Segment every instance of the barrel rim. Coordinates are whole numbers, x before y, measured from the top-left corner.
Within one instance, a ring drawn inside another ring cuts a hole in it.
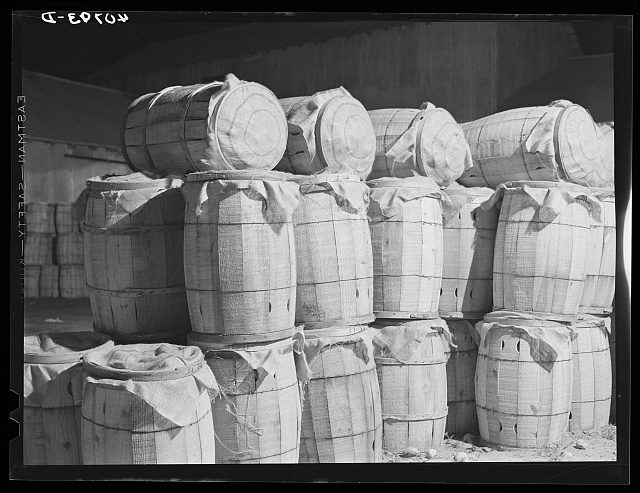
[[[187,336],[187,344],[199,347],[203,352],[206,360],[208,352],[228,352],[239,351],[256,352],[269,349],[274,349],[285,348],[294,344],[293,336],[291,336],[280,339],[269,341],[246,342],[234,343],[221,342],[211,339],[207,340],[207,338],[201,339],[195,339],[191,336],[195,334],[202,335],[191,331]]]
[[[295,331],[295,326],[282,330],[267,333],[249,334],[231,334],[205,333],[194,331],[189,331],[187,335],[187,340],[191,345],[206,344],[216,344],[233,345],[249,343],[250,344],[263,344],[287,339],[292,337]]]
[[[277,171],[258,169],[248,169],[238,170],[211,170],[195,172],[187,174],[185,178],[185,182],[204,182],[222,180],[234,180],[241,181],[249,180],[268,181],[292,181],[287,177],[288,173]]]
[[[107,334],[91,331],[67,331],[65,332],[43,333],[33,335],[47,335],[90,334],[97,339],[98,345],[84,350],[59,353],[24,353],[24,363],[36,364],[53,363],[67,363],[76,362],[80,363],[85,355],[91,352],[105,350],[114,346],[114,341]]]
[[[562,181],[550,181],[538,180],[534,181],[522,180],[518,180],[514,181],[509,181],[502,183],[506,187],[505,192],[512,192],[514,188],[520,190],[526,186],[532,188],[546,188],[550,189],[552,188],[570,191],[588,192],[586,193],[592,196],[592,189],[584,185]]]
[[[138,181],[134,182],[130,181],[119,181],[115,180],[109,181],[104,181],[100,176],[89,178],[86,182],[87,188],[91,190],[133,190],[155,188],[160,188],[171,189],[180,187],[182,183],[182,180],[178,178],[164,178],[154,179],[147,181]],[[112,175],[115,176],[128,176],[126,175]]]
[[[326,183],[345,182],[361,183],[364,184],[360,178],[355,172],[333,173],[327,173],[322,172],[310,175],[291,174],[288,180],[301,185],[310,185]]]

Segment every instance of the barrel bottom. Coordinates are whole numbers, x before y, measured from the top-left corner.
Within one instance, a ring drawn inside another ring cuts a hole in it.
[[[445,431],[449,436],[469,433],[474,434],[478,434],[478,420],[476,411],[475,400],[470,400],[468,401],[458,401],[448,402],[448,413]]]
[[[56,408],[45,408],[25,406],[22,434],[23,438],[23,457],[24,465],[77,465],[82,464],[82,457],[80,445],[80,406],[75,406]]]
[[[118,333],[104,330],[94,326],[94,330],[108,335],[117,344],[128,344],[151,343],[164,343],[182,345],[187,345],[187,334],[186,330],[172,331],[138,334],[122,333]]]
[[[609,423],[611,403],[611,398],[609,397],[604,399],[595,401],[588,401],[576,403],[572,403],[569,419],[569,431],[577,431],[579,430],[588,431],[598,429]]]
[[[414,447],[423,452],[431,448],[438,449],[442,447],[447,419],[446,412],[443,417],[419,421],[403,422],[402,421],[390,420],[383,418],[383,449],[390,452],[397,453],[408,447]]]
[[[507,447],[524,448],[539,448],[560,441],[568,430],[569,424],[569,411],[552,415],[542,415],[538,416],[528,415],[516,415],[503,413],[476,406],[480,436],[485,441],[494,444]]]
[[[301,437],[299,463],[369,463],[382,462],[382,425],[375,429],[367,432],[348,436],[328,438]]]

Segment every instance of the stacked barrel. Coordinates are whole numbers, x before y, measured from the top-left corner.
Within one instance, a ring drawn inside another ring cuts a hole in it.
[[[560,440],[568,429],[594,429],[608,423],[611,388],[611,364],[607,334],[609,322],[602,317],[611,311],[615,273],[615,228],[613,196],[613,163],[607,150],[599,148],[600,131],[584,108],[561,99],[543,107],[513,109],[462,125],[471,149],[473,165],[457,180],[467,187],[489,187],[497,189],[479,208],[487,212],[497,207],[499,214],[493,255],[492,310],[475,327],[474,336],[478,345],[475,381],[475,396],[480,436],[487,442],[516,447],[541,447]]]
[[[82,235],[78,215],[79,208],[76,204],[66,203],[43,203],[34,202],[26,204],[26,233],[24,241],[24,259],[25,265],[24,294],[25,298],[78,298],[87,296],[84,268]]]

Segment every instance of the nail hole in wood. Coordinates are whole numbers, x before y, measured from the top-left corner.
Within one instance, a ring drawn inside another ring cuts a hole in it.
[[[516,349],[518,353],[520,350],[520,341],[518,341],[516,345]]]
[[[272,309],[272,306],[270,302],[269,301],[268,308],[268,312],[270,313]]]
[[[504,340],[502,340],[501,343],[501,350],[504,350],[504,346],[505,346]]]

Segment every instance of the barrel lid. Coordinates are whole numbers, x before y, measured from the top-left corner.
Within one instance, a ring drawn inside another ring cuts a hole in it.
[[[85,356],[84,361],[85,370],[93,377],[122,380],[151,381],[171,380],[185,377],[196,373],[206,364],[201,350],[195,346],[182,346],[164,343],[156,343],[154,344],[135,344],[119,345],[105,350],[93,352]]]
[[[37,334],[24,337],[24,362],[35,364],[80,362],[83,356],[89,352],[107,349],[114,346],[113,340],[105,334],[97,332],[81,331],[83,332],[65,332]]]
[[[220,167],[242,169],[248,167],[259,169],[273,169],[285,153],[288,131],[287,121],[283,109],[275,95],[263,85],[253,82],[238,82],[234,75],[228,91],[223,93],[219,99],[213,99],[210,103],[210,112],[212,116],[209,127],[214,129],[213,134],[224,162]]]
[[[330,167],[345,166],[352,169],[360,175],[365,177],[369,172],[374,162],[376,147],[376,138],[371,120],[364,106],[356,99],[350,96],[345,95],[333,98],[323,105],[318,116],[315,135],[316,139],[316,147],[325,163]]]
[[[569,179],[574,182],[587,185],[595,169],[603,165],[599,147],[599,138],[596,125],[591,116],[581,105],[572,104],[562,109],[555,127],[554,136],[554,145],[558,162]]]
[[[309,185],[325,183],[348,182],[361,182],[361,181],[358,175],[350,173],[323,173],[325,172],[312,175],[290,175],[289,180],[302,185]]]
[[[150,176],[141,172],[137,172],[125,175],[110,175],[98,176],[90,178],[86,181],[88,189],[101,190],[127,190],[153,188],[168,188],[179,187],[182,183],[182,179],[174,176],[160,177]]]
[[[293,343],[293,338],[290,336],[283,339],[272,341],[248,342],[242,342],[231,344],[225,342],[221,342],[207,334],[192,332],[187,335],[187,343],[200,348],[205,353],[210,350],[215,351],[244,351],[255,352],[266,351],[270,349],[277,349],[289,346]]]
[[[219,180],[249,180],[272,181],[289,181],[291,174],[277,171],[270,171],[258,169],[246,169],[242,170],[223,170],[225,171],[213,170],[191,173],[186,176],[186,182],[214,181]]]
[[[570,191],[583,192],[590,194],[591,189],[587,187],[573,183],[567,182],[537,181],[509,181],[502,184],[507,188],[522,188],[526,186],[528,187],[535,188],[558,189]]]

